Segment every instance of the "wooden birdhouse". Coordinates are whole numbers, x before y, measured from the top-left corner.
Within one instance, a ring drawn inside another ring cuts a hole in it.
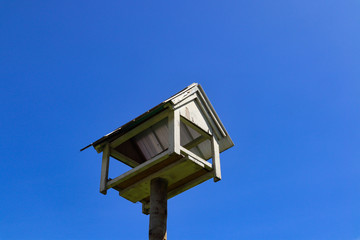
[[[167,200],[211,178],[218,182],[221,178],[220,161],[220,153],[234,145],[232,141],[202,88],[199,84],[193,84],[153,108],[86,147],[93,146],[98,153],[102,153],[102,164],[101,171],[100,192],[104,194],[111,188],[119,192],[119,195],[134,203],[139,202],[143,203],[143,212],[148,214],[150,194],[150,183],[152,179],[158,178],[167,179]],[[110,157],[130,166],[132,169],[113,179],[108,179],[109,162]]]

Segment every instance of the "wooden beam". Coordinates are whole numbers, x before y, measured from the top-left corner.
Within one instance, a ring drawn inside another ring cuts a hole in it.
[[[183,147],[180,147],[180,152],[185,155],[188,156],[189,159],[198,163],[199,165],[208,170],[212,170],[212,165],[208,162],[195,154],[192,152]]]
[[[215,136],[213,136],[212,141],[212,163],[214,171],[214,181],[216,182],[220,180],[221,180],[221,173],[220,162],[219,145],[217,140]]]
[[[142,213],[146,215],[149,215],[150,213],[150,202],[148,201],[141,201],[142,205]]]
[[[135,136],[143,131],[147,129],[151,126],[165,118],[168,117],[169,113],[169,110],[167,109],[154,116],[145,122],[136,127],[118,138],[111,142],[110,145],[111,148],[115,148],[121,144],[122,143]]]
[[[220,133],[224,138],[227,134],[224,131],[219,121],[218,117],[216,117],[214,116],[217,115],[214,108],[212,107],[210,102],[208,98],[204,96],[206,96],[205,92],[204,92],[199,88],[200,91],[198,93],[199,98],[198,98],[194,101],[198,101],[199,105],[207,116],[207,118],[211,120],[211,125],[216,126],[217,131],[215,131],[215,132],[217,136],[217,132],[220,131]],[[219,139],[222,137],[218,135]],[[202,91],[204,94],[203,96]],[[210,114],[211,116],[208,115]],[[206,106],[206,110],[205,108]]]
[[[109,181],[108,182],[106,186],[107,189],[111,188],[117,185],[119,181],[124,181],[129,178],[133,176],[134,174],[138,174],[143,171],[144,171],[169,156],[169,151],[166,151],[145,162],[132,169],[117,177],[116,178]]]
[[[121,195],[134,188],[140,184],[141,184],[152,179],[154,179],[158,177],[163,173],[171,169],[177,165],[187,160],[186,158],[182,158],[177,161],[163,168],[158,171],[151,174],[133,184],[124,189],[120,191],[119,192],[120,197]],[[138,201],[142,199],[139,199],[135,201]]]
[[[179,109],[190,102],[197,98],[197,97],[196,93],[191,93],[193,94],[189,96],[175,103],[176,102],[172,102],[175,104],[174,109]]]
[[[219,131],[219,126],[215,123],[213,119],[209,114],[207,110],[204,106],[202,102],[204,101],[202,99],[201,101],[201,96],[200,94],[198,99],[197,97],[195,100],[195,102],[200,109],[202,110],[202,113],[206,116],[206,120],[210,126],[211,130],[212,130],[212,134],[215,135],[220,139],[221,135],[221,133]]]
[[[189,128],[184,124],[182,124],[186,127],[184,127],[184,131],[188,136],[191,139],[193,139],[192,134],[190,132]],[[199,154],[201,158],[205,158],[204,154],[202,152],[198,146],[195,147]],[[190,150],[192,148],[185,147],[185,148]],[[200,135],[200,137],[202,137],[206,139],[204,136]]]
[[[209,179],[213,176],[213,172],[211,171],[207,173],[206,173],[195,179],[190,181],[187,183],[173,190],[168,192],[168,199],[169,199],[191,188]]]
[[[170,152],[174,152],[175,153],[180,154],[180,114],[179,110],[175,110],[175,111],[170,112],[168,117],[169,141],[169,148]]]
[[[123,162],[128,165],[132,167],[135,167],[139,165],[139,163],[129,157],[128,157],[125,155],[119,152],[112,148],[110,150],[110,155],[118,160]]]
[[[189,120],[182,116],[180,116],[181,121],[188,126],[200,134],[208,139],[211,139],[212,137],[213,136],[204,130],[205,129],[200,128],[200,127]]]
[[[200,135],[200,136],[190,142],[183,146],[185,148],[189,150],[193,148],[206,140],[208,139],[202,135]]]
[[[100,193],[104,194],[105,195],[107,194],[107,190],[106,185],[108,180],[109,164],[110,153],[109,148],[109,143],[107,143],[104,148],[103,150],[102,163],[101,169],[100,188]]]

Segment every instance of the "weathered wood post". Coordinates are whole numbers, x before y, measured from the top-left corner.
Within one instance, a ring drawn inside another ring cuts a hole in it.
[[[150,193],[150,211],[149,234],[149,240],[167,240],[167,192],[168,180],[161,178],[156,178],[151,180]]]

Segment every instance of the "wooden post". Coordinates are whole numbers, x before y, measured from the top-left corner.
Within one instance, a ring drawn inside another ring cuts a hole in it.
[[[106,186],[108,179],[109,166],[110,150],[109,144],[106,144],[103,150],[103,154],[101,171],[100,188],[100,193],[104,194],[105,195],[107,194],[107,190]]]
[[[213,136],[212,141],[212,161],[214,172],[214,181],[216,182],[220,180],[221,180],[221,173],[220,162],[219,145],[217,140],[215,136]]]
[[[173,110],[175,111],[169,113],[168,120],[169,141],[169,148],[170,152],[174,152],[175,153],[180,154],[180,114],[179,110]]]
[[[167,191],[168,183],[166,179],[158,178],[154,178],[156,179],[151,180],[150,193],[150,211],[149,234],[149,240],[167,240]]]

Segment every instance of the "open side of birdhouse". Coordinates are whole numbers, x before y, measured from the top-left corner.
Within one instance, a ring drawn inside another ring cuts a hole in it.
[[[150,110],[100,139],[89,145],[94,147],[98,153],[103,152],[101,172],[100,192],[106,194],[108,189],[112,188],[118,191],[119,195],[133,202],[143,202],[143,213],[148,214],[150,194],[150,181],[155,178],[162,178],[168,180],[168,199],[177,195],[211,178],[218,182],[221,178],[220,161],[220,153],[234,145],[219,118],[202,88],[199,84],[192,84],[186,88]],[[132,169],[113,179],[108,179],[109,163],[110,157],[129,165]]]

